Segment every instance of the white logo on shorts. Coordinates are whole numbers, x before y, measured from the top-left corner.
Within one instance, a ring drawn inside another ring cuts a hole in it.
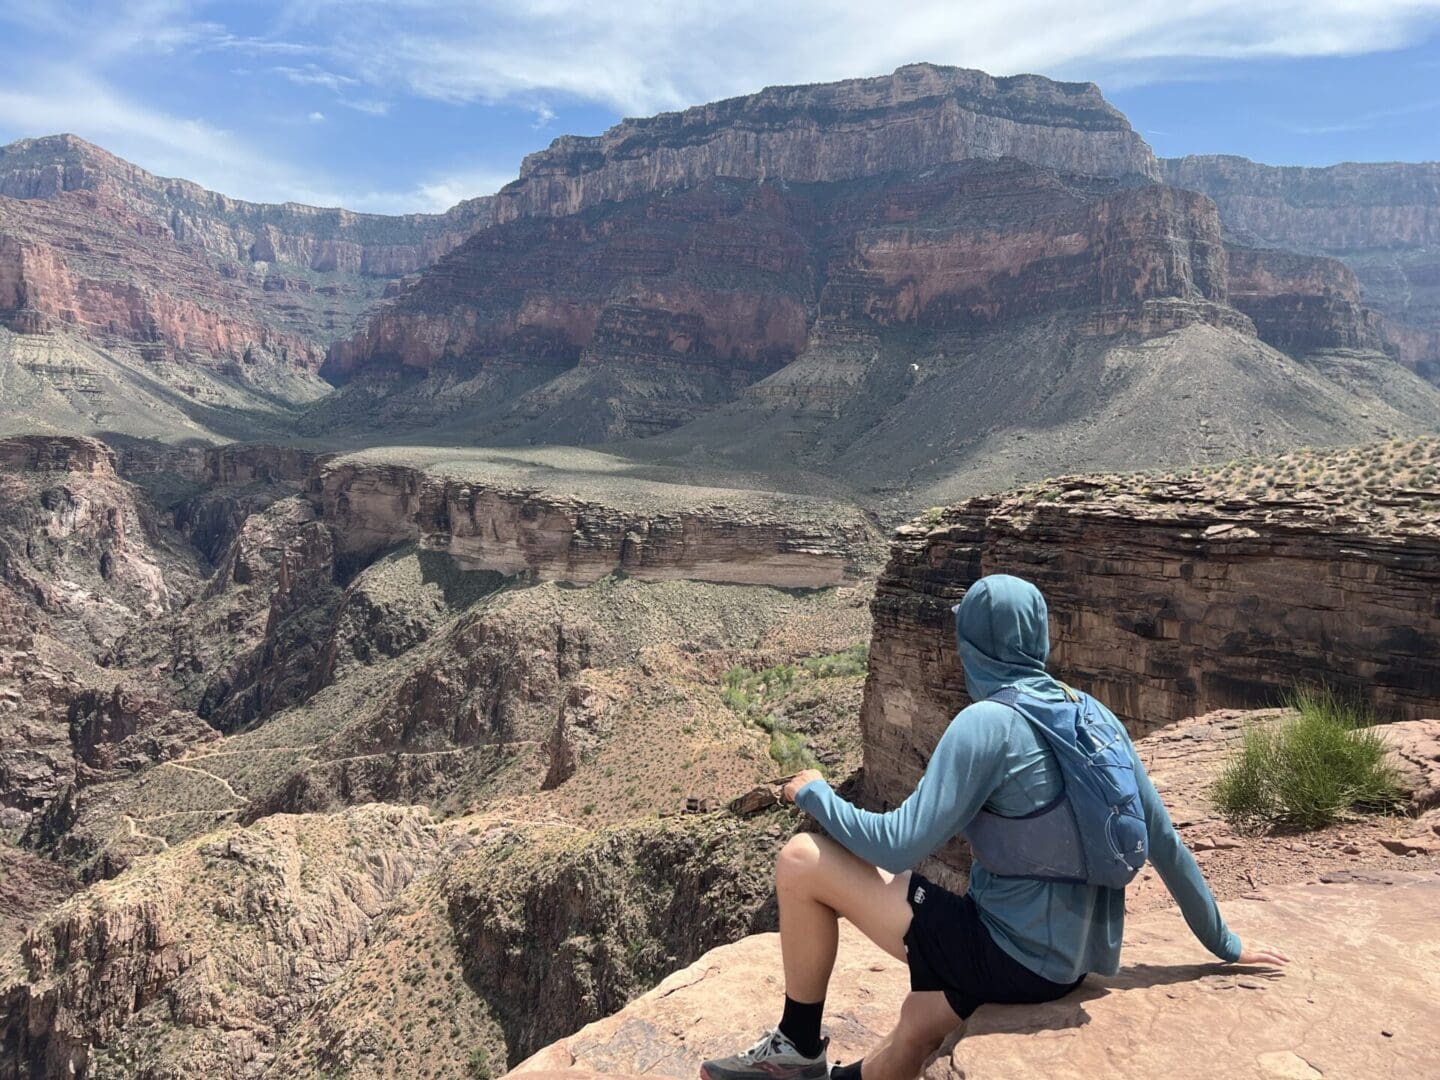
[[[925,892],[922,885],[915,889],[913,896],[913,901],[916,905],[923,903],[925,896]]]

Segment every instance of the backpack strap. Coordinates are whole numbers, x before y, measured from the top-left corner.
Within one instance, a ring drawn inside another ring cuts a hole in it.
[[[1001,688],[984,700],[996,702],[1014,708],[1024,692],[1013,686],[1006,686]],[[1064,692],[1067,700],[1072,704],[1079,704],[1081,700],[1080,694],[1068,685],[1063,682],[1059,684]]]
[[[1021,692],[1012,686],[1005,686],[984,700],[996,702],[1014,708],[1019,700]]]

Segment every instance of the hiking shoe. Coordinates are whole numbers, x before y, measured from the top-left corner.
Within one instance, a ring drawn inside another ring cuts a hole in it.
[[[819,1054],[812,1058],[801,1055],[791,1042],[776,1028],[769,1032],[749,1049],[731,1057],[703,1062],[700,1071],[701,1080],[827,1080],[828,1072],[826,1057],[827,1039],[822,1040]]]

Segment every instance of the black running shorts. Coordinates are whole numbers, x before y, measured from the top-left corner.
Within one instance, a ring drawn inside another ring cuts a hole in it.
[[[912,991],[943,991],[951,1007],[963,1020],[984,1003],[1035,1003],[1056,1000],[1078,987],[1084,976],[1069,984],[1055,983],[1038,975],[1000,949],[981,920],[977,906],[969,896],[956,896],[917,874],[912,874],[907,895],[912,911],[912,922],[904,938]]]

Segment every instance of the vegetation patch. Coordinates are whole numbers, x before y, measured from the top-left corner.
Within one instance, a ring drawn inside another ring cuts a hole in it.
[[[1405,797],[1386,745],[1375,725],[1376,717],[1364,706],[1345,699],[1328,690],[1297,689],[1287,702],[1295,716],[1274,725],[1253,727],[1244,733],[1243,741],[1212,787],[1212,798],[1221,815],[1238,826],[1319,828],[1359,812],[1395,812]]]
[[[786,700],[801,690],[823,680],[855,678],[865,675],[868,661],[868,645],[857,644],[839,652],[808,657],[795,664],[781,664],[758,670],[742,667],[730,668],[722,678],[721,697],[725,704],[770,735],[769,755],[785,773],[792,773],[807,769],[827,770],[810,747],[807,735],[792,725],[783,706]]]

